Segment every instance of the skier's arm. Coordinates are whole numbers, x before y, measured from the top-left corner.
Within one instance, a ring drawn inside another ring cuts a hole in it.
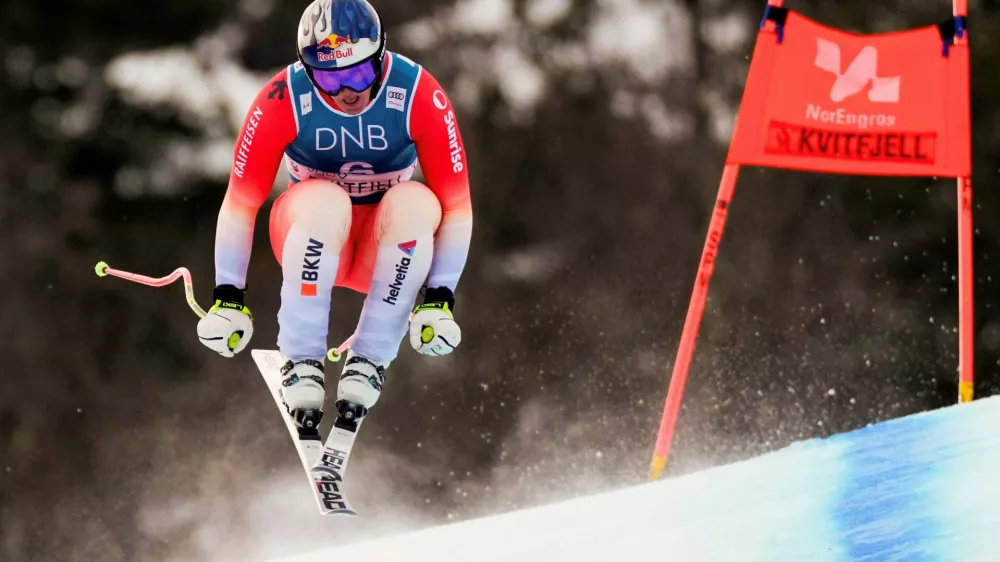
[[[227,191],[218,217],[215,252],[216,285],[231,285],[244,290],[252,243],[255,219],[259,208],[266,200],[270,192],[286,146],[296,137],[296,128],[290,93],[287,87],[287,67],[273,77],[258,93],[247,112],[234,149],[232,168]]]
[[[428,186],[439,199],[443,212],[441,224],[435,239],[434,254],[427,284],[428,288],[446,287],[454,292],[467,261],[472,233],[473,219],[468,168],[468,159],[451,102],[438,82],[426,69],[422,69],[414,94],[413,106],[410,113],[410,135],[415,143],[422,171]]]

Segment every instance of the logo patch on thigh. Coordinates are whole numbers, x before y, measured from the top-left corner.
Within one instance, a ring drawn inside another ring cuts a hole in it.
[[[415,249],[417,245],[416,239],[411,241],[402,243],[398,245],[398,248],[412,258]]]
[[[317,296],[317,283],[319,276],[319,269],[322,253],[323,243],[311,238],[310,238],[303,261],[301,277],[300,296],[313,297]]]

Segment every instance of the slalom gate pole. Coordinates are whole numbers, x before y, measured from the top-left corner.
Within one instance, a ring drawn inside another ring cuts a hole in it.
[[[712,276],[728,213],[740,169],[738,165],[727,164],[724,168],[714,210],[702,254],[673,369],[657,435],[649,472],[649,480],[659,480],[666,467],[683,399],[684,391],[707,298],[710,280]],[[768,0],[768,6],[781,7],[784,0]]]
[[[709,282],[714,271],[715,261],[721,241],[728,213],[728,208],[733,195],[739,172],[739,165],[726,165],[721,179],[714,211],[703,250],[698,271],[670,381],[669,387],[657,437],[650,469],[650,480],[659,479],[666,464],[682,402],[685,386],[695,346],[697,336],[707,299]]]
[[[957,178],[958,214],[958,255],[959,269],[958,273],[959,293],[959,403],[971,402],[974,398],[974,355],[975,333],[974,314],[973,237],[972,186],[970,175]],[[967,0],[953,0],[953,16],[962,17],[967,15]],[[967,43],[967,31],[961,36],[955,38],[955,42],[961,44]]]
[[[200,318],[204,318],[206,313],[197,302],[194,295],[193,282],[192,277],[188,269],[184,267],[179,267],[167,276],[156,278],[121,270],[111,268],[106,262],[102,261],[95,266],[95,273],[100,277],[112,276],[152,287],[164,287],[179,279],[183,279],[185,295],[188,304],[192,311]],[[352,344],[354,336],[353,334],[338,347],[330,350],[327,355],[328,359],[334,362],[338,362],[342,355]]]

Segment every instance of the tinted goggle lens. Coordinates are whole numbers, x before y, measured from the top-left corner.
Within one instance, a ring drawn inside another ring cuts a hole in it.
[[[358,92],[361,92],[372,86],[376,79],[375,69],[371,61],[343,69],[322,69],[310,68],[315,83],[327,94],[335,95],[345,88]]]

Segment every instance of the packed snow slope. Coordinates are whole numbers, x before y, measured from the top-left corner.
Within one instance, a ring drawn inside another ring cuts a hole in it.
[[[341,560],[428,562],[554,561],[736,561],[740,562],[831,561],[928,561],[995,562],[1000,560],[1000,396],[878,424],[826,439],[802,442],[752,460],[599,495],[288,558],[281,562],[309,562]]]

